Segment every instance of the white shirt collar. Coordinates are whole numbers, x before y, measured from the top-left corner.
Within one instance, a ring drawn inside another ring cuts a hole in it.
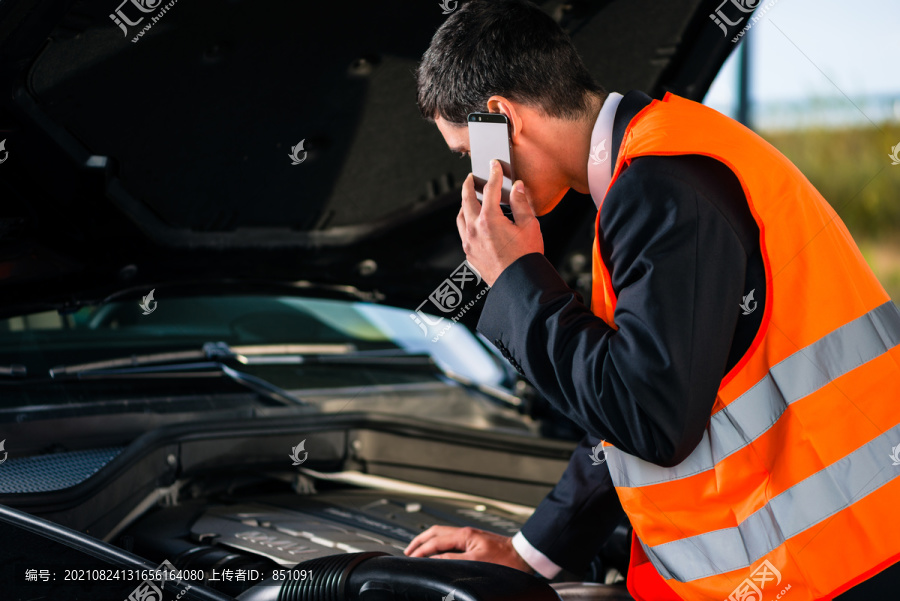
[[[598,210],[605,196],[612,178],[612,172],[614,165],[611,159],[611,151],[614,120],[617,108],[623,96],[618,93],[612,92],[608,96],[601,108],[595,123],[591,138],[591,149],[588,161],[588,179],[590,193]]]

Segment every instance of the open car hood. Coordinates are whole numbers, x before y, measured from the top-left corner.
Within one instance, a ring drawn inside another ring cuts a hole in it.
[[[139,296],[154,287],[180,282],[202,290],[225,282],[332,291],[414,308],[464,259],[455,225],[461,186],[470,164],[449,152],[435,126],[421,119],[416,106],[413,70],[445,16],[438,0],[325,3],[264,0],[88,0],[78,1],[2,0],[0,10],[0,160],[0,227],[0,314],[11,314],[33,307],[73,307],[131,289]],[[734,45],[710,16],[720,9],[736,21],[753,1],[723,0],[601,0],[538,3],[570,32],[589,69],[609,91],[643,90],[660,99],[666,91],[701,100]],[[573,252],[583,255],[574,270],[590,274],[591,204],[589,197],[571,192],[557,210],[542,220],[548,258],[561,266]],[[572,219],[584,224],[573,237]]]

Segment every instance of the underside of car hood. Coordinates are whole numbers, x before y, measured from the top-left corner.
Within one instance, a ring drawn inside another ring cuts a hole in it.
[[[99,0],[69,1],[5,0],[0,5],[0,135],[8,155],[0,170],[0,312],[9,314],[37,304],[59,307],[100,300],[125,288],[149,288],[164,282],[202,284],[225,281],[350,286],[397,305],[415,306],[464,259],[455,225],[461,186],[470,164],[450,153],[435,126],[423,120],[416,109],[413,70],[445,16],[438,2],[381,1],[340,3],[231,0]],[[608,90],[642,89],[658,99],[667,91],[700,100],[734,45],[710,19],[722,0],[539,2],[569,32],[590,70]],[[589,253],[593,205],[588,197],[571,192],[559,208],[542,220],[547,257],[559,266],[573,253]],[[586,224],[573,236],[572,220]]]

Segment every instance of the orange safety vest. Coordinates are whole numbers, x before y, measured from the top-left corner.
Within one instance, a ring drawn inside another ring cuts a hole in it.
[[[789,160],[749,129],[703,105],[669,94],[636,114],[625,132],[610,187],[634,158],[650,155],[707,155],[727,165],[738,177],[758,228],[767,284],[761,326],[748,351],[723,378],[702,441],[682,463],[668,468],[647,462],[603,442],[613,483],[635,530],[627,587],[638,601],[697,600],[808,601],[830,599],[900,560],[900,312],[874,276],[836,212]],[[615,329],[616,292],[599,251],[600,205],[594,246],[592,311]]]

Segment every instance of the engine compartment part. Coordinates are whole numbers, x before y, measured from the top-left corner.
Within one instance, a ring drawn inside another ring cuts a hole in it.
[[[618,586],[589,582],[562,582],[550,584],[562,601],[634,601],[633,597],[628,593],[624,586]]]
[[[233,495],[212,503],[201,500],[191,500],[174,507],[160,507],[148,513],[123,532],[123,545],[149,557],[170,558],[176,565],[197,546],[214,547],[247,557],[263,558],[278,566],[291,567],[307,560],[343,553],[378,552],[399,556],[414,537],[432,525],[470,526],[509,536],[518,531],[525,518],[488,504],[372,490],[325,488],[310,494],[272,493]]]
[[[550,585],[514,568],[481,562],[395,557],[373,553],[361,553],[330,556],[307,561],[298,565],[296,569],[313,571],[317,576],[309,583],[294,580],[277,587],[266,584],[259,585],[238,597],[244,601],[418,601],[430,594],[461,601],[559,601],[559,597]]]
[[[416,535],[434,525],[477,528],[507,536],[516,533],[565,466],[571,451],[567,444],[494,433],[484,433],[397,416],[357,415],[272,417],[235,421],[203,422],[161,427],[140,437],[86,481],[59,491],[13,494],[2,500],[85,535],[105,547],[114,547],[153,566],[171,563],[176,568],[198,574],[197,586],[186,594],[192,598],[208,590],[233,599],[271,575],[321,558],[366,554],[412,562],[402,552]],[[626,524],[575,573],[562,572],[554,581],[614,583],[608,576],[626,569],[631,531]],[[20,564],[45,555],[40,534],[26,545],[23,535],[11,536],[20,543],[14,550]],[[284,457],[300,440],[311,450],[308,462],[298,468]],[[625,593],[620,584],[608,590],[585,586],[577,589],[578,598],[609,598],[612,593]],[[254,578],[223,579],[221,574],[253,571]],[[79,598],[77,589],[52,591],[58,598]],[[385,587],[374,584],[365,589],[370,597]],[[34,598],[31,589],[21,600]],[[266,590],[279,590],[283,582]],[[477,568],[481,562],[464,562]],[[524,574],[535,582],[546,582]]]
[[[472,527],[507,536],[515,535],[528,517],[502,502],[492,503],[485,499],[447,498],[402,491],[360,488],[327,478],[290,492],[267,490],[258,483],[227,493],[182,501],[173,507],[157,507],[126,528],[117,543],[158,562],[167,559],[183,570],[203,569],[207,574],[242,568],[266,574],[311,570],[315,577],[301,581],[269,580],[247,589],[252,583],[210,581],[207,586],[251,601],[309,599],[422,599],[423,591],[439,592],[443,598],[455,589],[454,599],[560,599],[619,601],[630,599],[624,587],[570,582],[556,591],[542,588],[535,596],[494,597],[511,585],[503,566],[472,561],[407,558],[402,552],[416,535],[433,525]],[[455,585],[454,577],[472,579],[483,568],[483,584],[472,590]],[[375,558],[360,574],[351,578],[350,561],[358,557]],[[517,570],[511,571],[531,583],[549,584]],[[498,582],[494,569],[505,572]],[[503,583],[498,590],[489,581]]]

